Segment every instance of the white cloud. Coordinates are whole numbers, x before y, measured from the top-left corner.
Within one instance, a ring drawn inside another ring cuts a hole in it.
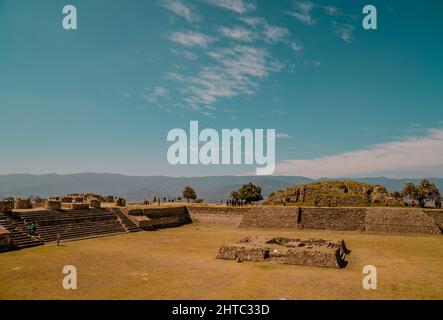
[[[247,0],[206,0],[207,3],[232,11],[239,14],[243,14],[253,10],[255,9],[255,5],[251,3],[248,3]]]
[[[183,51],[172,49],[171,52],[173,54],[176,56],[182,57],[188,60],[196,60],[200,57],[198,55],[192,52],[188,51]]]
[[[290,45],[292,49],[295,53],[299,54],[304,50],[303,46],[302,46],[299,44],[295,42],[292,42]]]
[[[341,38],[344,42],[349,43],[350,43],[354,40],[354,36],[353,33],[355,28],[352,25],[344,23],[339,23],[335,21],[332,22],[333,25],[334,33]]]
[[[443,129],[432,129],[427,132],[427,135],[420,137],[416,137],[375,145],[365,149],[306,160],[288,160],[277,163],[275,175],[300,175],[313,178],[330,177],[352,177],[373,176],[381,174],[389,176],[399,176],[410,177],[419,175],[426,172],[432,175],[443,175]]]
[[[180,90],[184,97],[183,101],[193,109],[200,110],[203,108],[213,108],[213,105],[221,98],[231,98],[242,94],[249,95],[254,94],[260,84],[260,81],[268,77],[270,73],[279,72],[283,67],[277,60],[273,59],[265,49],[251,47],[249,46],[236,46],[233,48],[226,48],[215,51],[211,51],[208,55],[217,63],[215,65],[203,67],[196,76],[190,76],[174,73],[169,73],[166,78],[181,84]]]
[[[148,101],[151,102],[157,102],[160,100],[170,100],[169,92],[166,88],[159,86],[157,86],[153,88],[146,87],[144,90],[145,92],[142,96],[143,99]]]
[[[195,12],[195,8],[191,8],[182,1],[174,0],[163,0],[161,3],[162,6],[174,14],[182,17],[188,21],[189,22],[193,22],[198,21],[200,20],[200,16]]]
[[[119,88],[115,88],[115,92],[118,94],[127,98],[131,98],[131,95],[127,92],[123,90],[122,90]]]
[[[331,16],[337,16],[342,14],[341,9],[338,8],[333,6],[325,6],[324,9],[326,14],[330,15]]]
[[[264,18],[258,17],[241,17],[240,20],[257,30],[260,30],[261,36],[262,34],[263,39],[269,42],[274,43],[280,42],[284,40],[290,35],[290,31],[286,28],[273,25],[269,24]]]
[[[317,23],[311,15],[312,10],[315,6],[315,4],[309,1],[295,1],[294,4],[296,11],[294,11],[288,12],[288,14],[294,17],[301,22],[307,25],[314,25]]]
[[[285,28],[267,24],[264,27],[264,34],[267,40],[273,43],[282,41],[285,38],[290,34],[289,30]]]
[[[174,42],[182,45],[186,47],[193,47],[195,46],[203,48],[207,48],[209,44],[214,43],[215,39],[211,37],[201,33],[188,31],[189,32],[175,32],[170,35],[170,40]]]
[[[240,27],[225,27],[223,26],[218,28],[218,31],[224,36],[231,39],[241,41],[248,42],[252,42],[256,37],[256,35],[252,32],[244,28]]]
[[[240,17],[240,20],[251,26],[255,28],[260,25],[266,24],[266,20],[264,18],[258,17]]]
[[[276,133],[275,137],[278,139],[290,139],[291,137],[292,136],[286,133]]]

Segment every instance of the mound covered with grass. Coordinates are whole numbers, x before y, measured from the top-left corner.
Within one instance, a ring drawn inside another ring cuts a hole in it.
[[[280,204],[307,206],[327,206],[331,207],[344,206],[391,206],[398,207],[404,204],[402,196],[397,193],[389,193],[386,188],[380,185],[373,185],[352,181],[323,181],[290,187],[270,194],[264,205],[282,205]]]

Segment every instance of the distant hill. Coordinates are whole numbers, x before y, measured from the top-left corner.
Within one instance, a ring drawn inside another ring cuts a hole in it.
[[[280,190],[271,194],[266,200],[264,204],[271,205],[291,204],[301,206],[337,206],[341,207],[350,206],[354,207],[358,206],[362,207],[367,206],[403,206],[404,202],[401,195],[388,192],[384,186],[352,181],[323,181],[294,186]]]
[[[23,174],[0,175],[0,198],[10,196],[18,197],[37,196],[46,197],[52,195],[71,193],[85,193],[89,192],[107,195],[116,195],[121,196],[131,201],[142,201],[146,199],[150,200],[155,196],[178,197],[185,186],[190,185],[194,187],[199,197],[203,198],[207,202],[216,202],[227,199],[232,191],[239,188],[244,183],[251,182],[262,187],[262,192],[265,199],[272,192],[292,186],[318,181],[332,180],[326,178],[315,180],[304,177],[282,176],[226,176],[204,177],[172,177],[156,176],[144,177],[113,174],[83,173],[79,174],[62,175],[54,174],[39,175]],[[392,179],[381,177],[380,178],[338,179],[333,180],[350,180],[382,185],[389,191],[398,191],[407,181],[417,183],[420,179]],[[429,178],[443,191],[443,178]]]

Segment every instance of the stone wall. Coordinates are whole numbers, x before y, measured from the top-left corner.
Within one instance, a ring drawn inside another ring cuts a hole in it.
[[[363,230],[363,226],[366,214],[366,208],[327,208],[305,207],[301,207],[299,220],[300,222],[301,228],[310,229],[322,229],[342,231],[350,231]]]
[[[0,212],[9,212],[13,210],[14,208],[14,201],[12,200],[4,200],[0,201]]]
[[[243,228],[260,228],[283,229],[299,229],[299,211],[300,211],[298,207],[277,207],[273,206],[271,207],[260,207],[252,208],[248,211],[244,213],[244,217],[241,222],[240,227]]]
[[[439,227],[442,232],[443,232],[443,210],[425,210],[425,213],[432,218],[433,218],[436,223]]]
[[[369,208],[368,207],[364,225],[365,231],[378,232],[390,232],[413,233],[441,234],[441,231],[435,220],[420,209],[412,209],[400,208],[396,209],[390,208]]]
[[[233,225],[238,227],[241,223],[243,219],[244,214],[251,211],[251,208],[239,207],[228,207],[222,206],[218,207],[200,206],[188,206],[187,209],[192,221],[204,223]]]
[[[30,199],[21,199],[19,198],[15,200],[15,209],[30,209],[32,208],[32,204]]]
[[[11,248],[12,242],[11,235],[9,231],[7,229],[0,225],[0,252],[9,250]]]
[[[156,208],[134,209],[129,209],[125,208],[121,209],[137,226],[145,230],[152,230],[166,228],[176,227],[184,225],[192,222],[187,209],[184,205],[183,207],[170,207]]]
[[[411,233],[441,234],[443,229],[443,211],[433,210],[428,212],[420,209],[402,208],[381,208],[371,207],[365,208],[361,207],[349,208],[309,207],[281,206],[263,206],[242,208],[232,207],[207,207],[189,206],[188,210],[193,221],[199,221],[205,223],[212,223],[229,224],[245,228],[292,229],[315,229],[345,231],[390,232]]]

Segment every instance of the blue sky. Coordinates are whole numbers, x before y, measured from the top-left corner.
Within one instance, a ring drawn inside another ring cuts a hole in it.
[[[397,177],[443,176],[443,45],[441,37],[443,4],[437,1],[371,1],[378,9],[378,31],[367,31],[362,28],[362,8],[368,1],[328,1],[156,0],[68,1],[78,9],[78,29],[67,31],[62,28],[62,9],[67,1],[0,0],[0,134],[1,138],[0,173],[52,173],[103,172],[142,175],[200,176],[250,173],[252,168],[241,166],[170,166],[165,158],[168,149],[167,134],[173,128],[188,129],[190,120],[198,120],[201,128],[276,128],[278,138],[276,142],[277,174],[298,175],[314,177],[367,176],[382,175]]]

